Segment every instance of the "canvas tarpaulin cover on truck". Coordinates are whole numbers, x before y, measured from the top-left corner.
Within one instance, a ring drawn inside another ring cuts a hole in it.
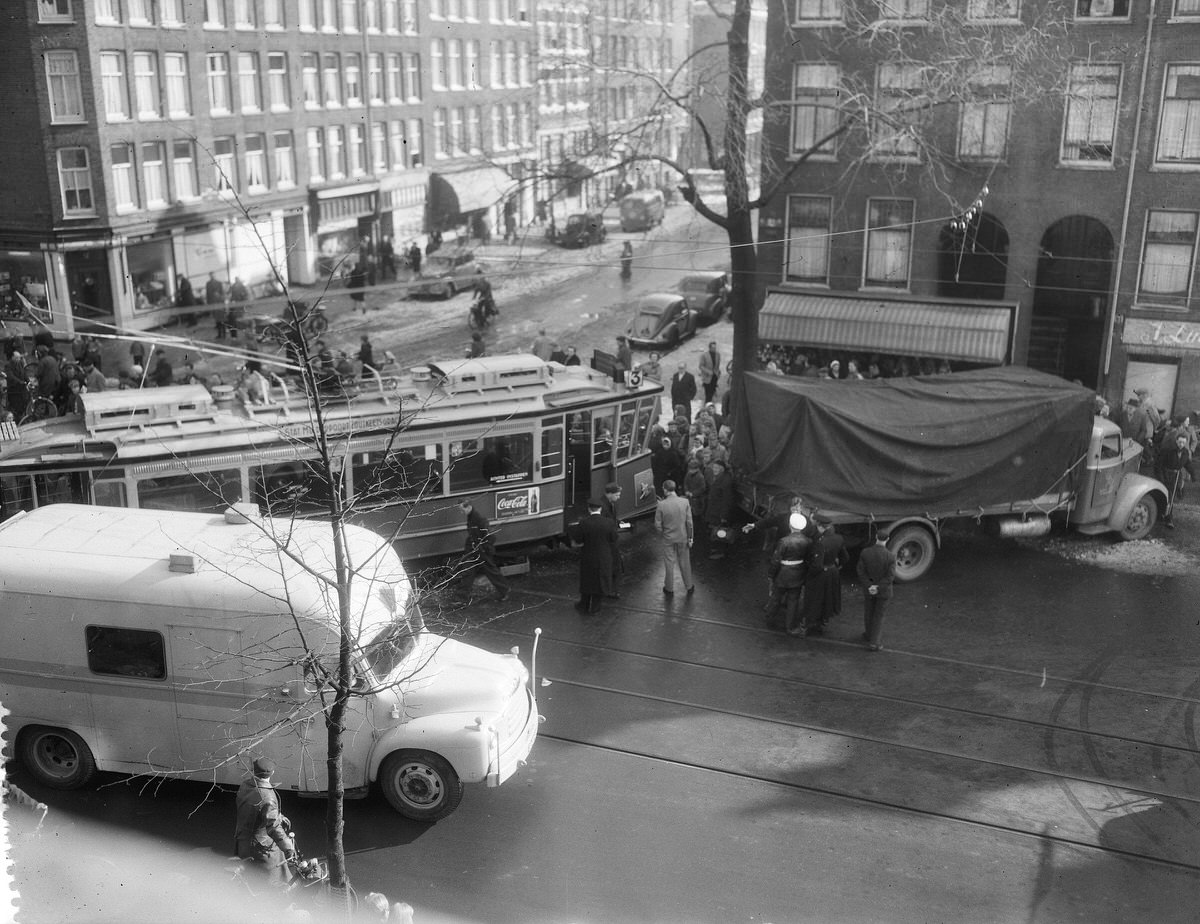
[[[1028,499],[1070,487],[1087,450],[1092,426],[1094,393],[1052,375],[1012,366],[934,376],[840,381],[747,373],[735,413],[732,460],[743,476],[768,491],[797,493],[811,504],[827,510],[884,517],[921,513],[935,516]]]

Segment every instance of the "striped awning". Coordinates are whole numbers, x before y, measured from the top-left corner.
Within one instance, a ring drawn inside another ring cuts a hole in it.
[[[987,364],[1004,364],[1011,359],[1011,340],[1017,306],[843,296],[777,291],[769,291],[758,317],[758,342],[808,347],[936,358]]]

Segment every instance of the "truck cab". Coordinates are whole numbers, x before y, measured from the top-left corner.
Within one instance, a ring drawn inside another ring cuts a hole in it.
[[[1157,480],[1140,475],[1143,447],[1135,441],[1124,437],[1116,424],[1107,418],[1096,417],[1069,521],[1079,531],[1090,534],[1115,531],[1125,539],[1139,539],[1147,536],[1165,509],[1167,500],[1164,487]]]

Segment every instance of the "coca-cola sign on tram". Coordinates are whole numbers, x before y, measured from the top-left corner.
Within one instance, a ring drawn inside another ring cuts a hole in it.
[[[537,486],[515,490],[498,492],[496,496],[496,519],[507,519],[537,514],[540,508],[540,490]]]

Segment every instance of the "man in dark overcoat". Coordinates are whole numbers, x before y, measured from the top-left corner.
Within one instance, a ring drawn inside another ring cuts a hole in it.
[[[579,522],[577,534],[581,544],[579,585],[580,597],[576,607],[580,612],[594,614],[599,612],[603,598],[614,593],[613,576],[614,560],[618,553],[618,532],[616,523],[601,514],[602,504],[597,500],[588,500],[588,515]]]
[[[881,641],[884,616],[892,598],[896,558],[886,545],[890,535],[887,529],[881,527],[876,534],[876,543],[861,552],[857,568],[857,574],[864,591],[864,631],[863,640],[869,651],[878,651],[882,649]]]
[[[840,569],[850,560],[843,538],[838,534],[828,518],[818,515],[816,519],[819,534],[812,546],[808,559],[804,595],[804,627],[796,629],[795,634],[822,635],[828,622],[841,612],[841,582]]]
[[[460,567],[459,580],[461,589],[469,594],[477,574],[481,572],[490,582],[496,593],[496,599],[502,602],[509,596],[510,584],[496,563],[494,534],[487,517],[475,508],[470,500],[464,500],[459,507],[466,515],[466,537],[464,543],[464,554]]]
[[[683,405],[690,421],[691,411],[691,402],[695,399],[697,392],[697,386],[695,378],[687,369],[686,364],[681,363],[672,378],[670,384],[670,391],[672,408]]]

